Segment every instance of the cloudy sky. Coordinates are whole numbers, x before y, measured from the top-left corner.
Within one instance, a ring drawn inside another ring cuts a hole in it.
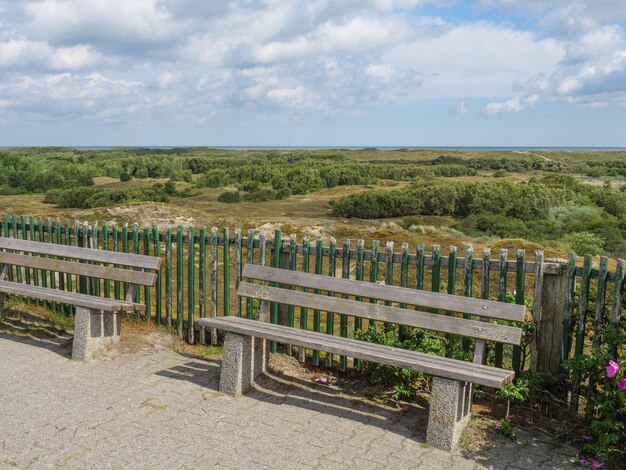
[[[554,146],[626,146],[626,0],[263,0],[0,0],[0,145],[227,145]]]

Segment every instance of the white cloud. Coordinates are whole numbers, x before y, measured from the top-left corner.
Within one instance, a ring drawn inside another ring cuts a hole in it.
[[[176,84],[180,81],[181,77],[180,73],[167,71],[163,71],[158,75],[157,80],[158,87],[162,89],[169,88]]]
[[[308,108],[314,104],[317,97],[315,94],[306,89],[303,86],[299,85],[292,88],[280,88],[272,89],[267,92],[267,97],[272,100],[274,100],[282,105],[292,108],[300,109],[304,109]]]
[[[478,98],[510,95],[512,84],[517,81],[525,81],[539,73],[552,73],[566,52],[561,43],[551,39],[541,39],[528,32],[521,31],[508,27],[481,22],[464,24],[447,29],[444,33],[431,38],[421,39],[396,46],[383,56],[386,61],[393,64],[402,64],[420,71],[425,80],[419,96],[423,98]]]
[[[11,67],[24,65],[43,60],[50,54],[51,50],[50,46],[46,43],[41,41],[31,41],[24,39],[12,39],[5,42],[0,42],[0,67]]]
[[[80,45],[56,48],[43,41],[32,41],[25,39],[12,39],[5,42],[0,42],[0,68],[8,68],[19,69],[30,68],[54,71],[72,71],[90,68],[103,64],[105,60],[110,63],[115,62],[112,58],[106,59],[98,52],[93,50],[92,46]]]
[[[451,0],[309,0],[208,0],[31,0],[24,2],[0,1],[0,101],[4,112],[75,116],[101,106],[97,115],[125,119],[122,110],[130,110],[128,118],[169,115],[205,123],[208,116],[244,113],[266,120],[305,115],[317,120],[336,115],[352,117],[365,115],[373,108],[394,105],[408,105],[435,100],[457,103],[456,112],[467,113],[474,98],[489,103],[482,111],[488,114],[525,111],[540,103],[553,101],[586,107],[624,106],[626,91],[626,38],[618,19],[626,17],[622,0],[575,1],[557,0],[477,0],[473,3],[481,8],[526,15],[523,22],[502,21],[490,11],[489,20],[443,20],[456,15],[436,15],[437,9],[456,4]],[[429,3],[428,16],[420,7]]]
[[[95,51],[90,46],[80,45],[76,45],[78,46],[56,49],[49,59],[50,68],[57,70],[77,70],[94,67],[98,65],[103,61],[103,57],[100,53]]]
[[[626,19],[626,7],[623,0],[477,0],[474,2],[484,8],[497,8],[506,11],[515,10],[525,12],[532,15],[544,15],[547,13],[566,15],[571,11],[577,11],[579,16],[586,17],[605,22],[610,21],[618,21]]]
[[[524,111],[536,105],[540,99],[538,95],[531,95],[523,98],[515,97],[503,102],[493,102],[486,105],[482,110],[487,114],[492,115],[508,113],[515,113]]]
[[[394,66],[387,64],[370,64],[365,70],[365,75],[370,77],[381,82],[390,83],[399,78],[402,74]]]
[[[31,18],[27,28],[33,36],[49,41],[63,44],[88,41],[113,46],[122,44],[126,46],[160,44],[170,39],[180,26],[173,22],[167,10],[159,5],[158,0],[79,0],[47,0],[30,2],[24,5],[24,10]]]
[[[101,116],[107,116],[109,120],[113,114],[123,119],[125,113],[134,106],[136,100],[141,99],[141,83],[122,80],[112,79],[96,73],[85,75],[63,73],[46,75],[40,78],[24,77],[14,82],[0,84],[0,100],[8,102],[6,109],[15,112],[27,115],[35,113],[39,116],[46,115],[50,118],[61,116],[79,119],[96,120]]]
[[[330,23],[324,23],[309,35],[305,36],[299,36],[289,41],[273,41],[258,48],[252,54],[252,58],[261,63],[271,63],[304,58],[320,54],[332,54],[358,51],[362,53],[375,48],[385,47],[400,42],[412,34],[406,22],[393,20],[382,20],[371,18],[356,17],[342,24]]]

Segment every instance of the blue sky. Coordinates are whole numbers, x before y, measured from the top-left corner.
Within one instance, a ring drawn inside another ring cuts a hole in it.
[[[569,1],[563,0],[308,0],[210,0],[0,0],[0,145],[180,145],[479,146],[626,146],[626,2],[622,0]]]

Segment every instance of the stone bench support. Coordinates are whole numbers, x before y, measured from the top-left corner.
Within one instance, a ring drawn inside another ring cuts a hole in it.
[[[88,360],[93,358],[103,351],[109,348],[118,346],[120,339],[122,312],[113,313],[87,309],[82,307],[76,307],[74,326],[74,336],[72,354],[72,359],[79,360]]]
[[[224,340],[224,349],[222,366],[222,370],[220,378],[220,392],[232,396],[237,396],[243,393],[250,388],[253,382],[258,376],[266,371],[269,358],[269,350],[266,340],[249,336],[239,335],[234,333],[226,332]]]
[[[436,448],[449,451],[455,448],[465,427],[468,423],[470,418],[472,387],[470,383],[451,380],[439,377],[433,377],[433,383],[430,402],[429,420],[427,431],[427,443]]]

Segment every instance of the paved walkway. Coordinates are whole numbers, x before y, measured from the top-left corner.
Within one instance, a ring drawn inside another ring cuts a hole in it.
[[[497,437],[486,450],[470,453],[461,451],[451,454],[424,445],[426,410],[407,413],[384,408],[322,386],[274,375],[264,378],[255,390],[243,397],[234,399],[217,393],[220,362],[201,360],[176,353],[166,348],[151,348],[105,360],[83,363],[70,361],[68,337],[62,335],[52,340],[26,340],[14,335],[0,333],[0,468],[96,468],[100,469],[165,468],[316,468],[401,469],[406,468],[458,470],[480,468],[508,469],[571,468],[575,450],[550,443],[549,439],[522,432],[518,444]]]

